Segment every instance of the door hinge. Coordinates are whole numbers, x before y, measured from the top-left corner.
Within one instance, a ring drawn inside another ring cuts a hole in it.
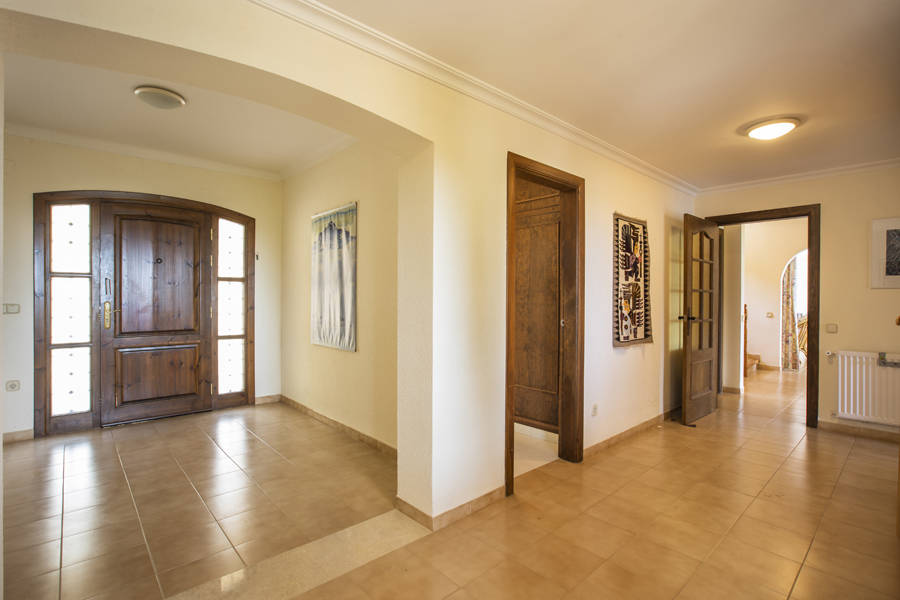
[[[211,383],[209,384],[210,390],[210,395],[213,395],[214,393],[213,388],[213,384]]]
[[[213,255],[210,255],[209,260],[211,269],[213,266]]]
[[[213,241],[214,237],[214,231],[211,227],[210,232],[210,240]]]
[[[210,305],[210,317],[212,320],[213,316],[213,307],[214,306]]]

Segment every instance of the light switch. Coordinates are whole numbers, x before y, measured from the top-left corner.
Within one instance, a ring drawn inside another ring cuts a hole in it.
[[[825,329],[826,333],[829,333],[834,334],[838,333],[838,324],[834,323],[828,323],[825,325]]]
[[[774,318],[774,313],[772,312],[767,312],[766,314],[766,318]]]
[[[3,314],[19,314],[21,309],[20,304],[10,303],[3,303]]]

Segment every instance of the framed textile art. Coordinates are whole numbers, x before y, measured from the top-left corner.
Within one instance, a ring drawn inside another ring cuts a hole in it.
[[[871,268],[870,284],[871,288],[900,288],[900,217],[895,218],[879,219],[872,220],[870,270]]]
[[[615,212],[614,217],[613,258],[613,346],[620,346],[652,342],[649,272],[649,252],[647,226],[646,221],[630,218]]]
[[[312,216],[310,327],[312,344],[326,346],[352,352],[356,351],[356,290],[357,204],[353,203]]]

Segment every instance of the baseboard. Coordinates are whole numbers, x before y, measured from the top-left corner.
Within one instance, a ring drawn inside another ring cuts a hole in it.
[[[432,531],[436,531],[464,518],[481,509],[505,497],[505,486],[500,486],[494,490],[436,516],[432,517],[398,497],[395,498],[395,507],[400,511],[418,522]]]
[[[871,439],[900,443],[900,431],[891,431],[867,427],[863,425],[853,425],[829,421],[820,420],[818,422],[818,429],[831,432],[844,434]]]
[[[7,444],[34,439],[34,434],[32,429],[15,431],[3,433],[3,444]]]
[[[723,386],[722,390],[724,393],[741,394],[743,389],[734,387],[729,386]]]
[[[283,395],[279,395],[280,402],[305,414],[325,424],[335,428],[364,443],[392,457],[396,460],[397,456],[397,449],[373,437],[359,431],[351,427],[324,415],[297,401]]]
[[[654,417],[636,425],[607,439],[592,445],[584,449],[584,456],[587,457],[596,454],[641,432],[660,424],[671,418],[671,416],[680,411],[680,407],[676,407],[668,410]]]
[[[779,368],[781,367],[764,364],[766,363],[759,362],[756,366],[757,371],[758,370],[777,371],[782,370]]]
[[[259,396],[255,397],[254,404],[256,405],[273,403],[277,403],[281,401],[281,394],[274,394],[273,395]]]

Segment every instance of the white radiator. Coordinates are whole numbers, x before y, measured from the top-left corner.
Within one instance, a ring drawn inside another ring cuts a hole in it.
[[[838,394],[838,416],[842,418],[891,425],[900,425],[900,355],[882,354],[879,361],[879,353],[840,351],[836,353],[839,361]]]

